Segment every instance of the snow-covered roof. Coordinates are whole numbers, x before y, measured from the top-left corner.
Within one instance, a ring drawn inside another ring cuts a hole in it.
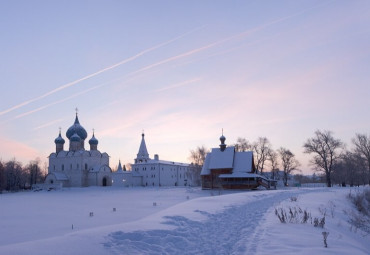
[[[253,172],[253,151],[239,152],[235,152],[235,147],[231,146],[222,151],[218,148],[213,148],[211,152],[207,154],[201,171],[201,175],[207,175],[211,174],[211,169],[232,169],[232,173],[236,176],[240,173],[248,173]]]
[[[201,171],[201,175],[209,175],[210,173],[209,163],[211,158],[211,153],[207,153],[205,160],[203,164],[202,170]]]
[[[233,168],[234,156],[234,148],[235,147],[232,146],[228,147],[223,151],[222,152],[220,148],[213,148],[211,152],[211,156],[209,164],[209,168],[212,169],[218,169]]]
[[[54,173],[50,173],[53,174],[55,176],[56,180],[60,181],[64,181],[69,180],[69,179],[65,173],[59,172],[52,172]]]
[[[189,166],[189,164],[187,163],[176,162],[172,161],[160,160],[153,159],[149,159],[149,160],[141,162],[137,162],[136,164],[162,164],[178,166]]]
[[[251,151],[248,151],[244,152],[236,152],[235,155],[234,160],[234,164],[233,173],[239,173],[239,172],[243,173],[248,172],[252,172],[253,158],[253,152]]]
[[[190,165],[187,163],[175,162],[173,161],[159,160],[152,159],[148,161],[148,163],[152,163],[153,164],[157,163],[164,164],[173,165],[182,166],[186,166]]]
[[[252,173],[248,173],[236,172],[237,173],[227,174],[223,174],[219,175],[219,178],[254,178],[259,177],[264,178],[263,176],[256,174]]]

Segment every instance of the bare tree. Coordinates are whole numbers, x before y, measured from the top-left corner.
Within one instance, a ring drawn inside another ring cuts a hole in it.
[[[192,163],[196,165],[203,166],[205,159],[206,156],[209,151],[203,144],[202,146],[198,146],[195,150],[192,150],[191,149],[189,158],[191,162]]]
[[[355,146],[355,153],[356,153],[365,160],[366,164],[367,164],[368,176],[367,175],[368,180],[368,184],[370,184],[370,136],[365,134],[356,134],[355,138],[352,139],[352,141]]]
[[[201,184],[201,180],[200,175],[206,156],[209,151],[203,144],[202,146],[198,146],[195,150],[191,150],[190,153],[189,160],[191,161],[192,165],[190,168],[190,170],[187,174],[187,178],[191,179],[193,183],[194,184],[198,186]]]
[[[124,163],[123,170],[124,171],[131,171],[132,170],[131,165],[130,163],[126,163],[125,165]]]
[[[4,191],[6,187],[5,168],[3,163],[0,159],[0,193],[2,193],[3,189]]]
[[[330,187],[332,186],[331,179],[331,175],[333,170],[333,166],[337,163],[340,158],[340,154],[339,150],[343,147],[343,143],[339,139],[335,139],[332,135],[332,131],[323,131],[317,130],[314,137],[307,140],[303,145],[304,149],[304,153],[308,153],[309,154],[313,153],[314,155],[313,159],[311,160],[311,164],[314,166],[316,171],[320,171],[325,173],[327,186]]]
[[[298,182],[302,184],[303,183],[312,183],[312,181],[311,177],[303,175],[304,174],[295,174],[294,177],[294,179],[298,181]]]
[[[235,151],[239,152],[243,152],[251,149],[252,147],[252,146],[247,139],[240,137],[238,137],[237,140],[236,144],[234,145],[235,147]]]
[[[300,164],[295,158],[295,155],[289,150],[285,148],[281,147],[278,151],[279,155],[280,155],[281,163],[283,170],[283,178],[284,186],[288,186],[288,182],[287,184],[288,179],[288,175],[289,175],[294,171],[299,169],[297,168],[301,165]]]
[[[40,164],[41,162],[40,158],[36,158],[35,160],[30,161],[28,165],[25,168],[26,171],[29,176],[29,185],[31,186],[38,183],[43,182],[44,177],[45,177],[41,170]]]
[[[259,137],[257,141],[253,143],[252,147],[253,149],[256,165],[256,169],[257,173],[258,171],[262,174],[264,169],[264,165],[265,163],[268,159],[269,152],[271,149],[271,145],[269,141],[266,137]]]
[[[278,165],[279,165],[278,159],[278,155],[274,150],[270,149],[268,155],[268,161],[270,162],[271,168],[271,174],[272,172],[271,178],[275,180],[275,179],[279,177],[278,175],[279,171]]]
[[[6,190],[11,191],[16,191],[25,187],[25,184],[27,180],[27,176],[26,176],[24,171],[23,171],[21,163],[13,159],[13,160],[6,162],[4,168],[5,172],[6,184]]]
[[[362,158],[358,156],[359,155],[350,151],[345,151],[347,152],[342,153],[340,161],[334,165],[334,170],[332,176],[332,180],[337,183],[342,184],[344,187],[347,183],[351,186],[357,185],[364,184],[364,181],[368,179],[363,177],[367,176],[366,175],[366,171],[363,171],[366,167]]]

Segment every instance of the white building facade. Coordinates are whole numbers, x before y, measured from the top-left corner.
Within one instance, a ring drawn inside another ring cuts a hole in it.
[[[85,140],[87,137],[87,131],[80,125],[78,117],[76,112],[76,116],[74,124],[67,130],[66,135],[69,141],[69,150],[64,150],[65,141],[62,137],[60,131],[58,137],[55,139],[56,151],[50,154],[49,161],[48,174],[45,179],[45,183],[48,184],[59,185],[65,187],[76,187],[99,186],[112,186],[112,171],[109,165],[109,154],[98,151],[98,141],[95,137],[94,132],[89,142],[90,150],[85,150]]]
[[[158,154],[154,155],[154,159],[151,159],[147,150],[144,133],[143,132],[138,154],[133,165],[131,163],[131,171],[127,171],[128,175],[118,170],[114,175],[118,174],[121,176],[114,176],[113,185],[122,186],[193,186],[192,179],[190,174],[193,169],[193,165],[189,164],[163,160],[160,160]]]

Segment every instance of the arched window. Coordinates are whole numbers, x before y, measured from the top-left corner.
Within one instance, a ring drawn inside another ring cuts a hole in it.
[[[86,162],[85,164],[85,170],[89,169],[88,168],[88,166]]]

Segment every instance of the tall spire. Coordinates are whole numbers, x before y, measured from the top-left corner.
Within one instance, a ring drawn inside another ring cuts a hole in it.
[[[117,170],[117,172],[123,172],[122,165],[121,166],[121,162],[119,159],[119,164]]]
[[[78,108],[77,107],[75,108],[76,114],[75,120],[74,124],[80,124],[78,118]]]
[[[145,137],[144,131],[142,134],[142,138],[138,154],[137,153],[137,158],[135,160],[136,163],[140,162],[144,162],[148,160],[150,160],[146,145],[144,135]]]

